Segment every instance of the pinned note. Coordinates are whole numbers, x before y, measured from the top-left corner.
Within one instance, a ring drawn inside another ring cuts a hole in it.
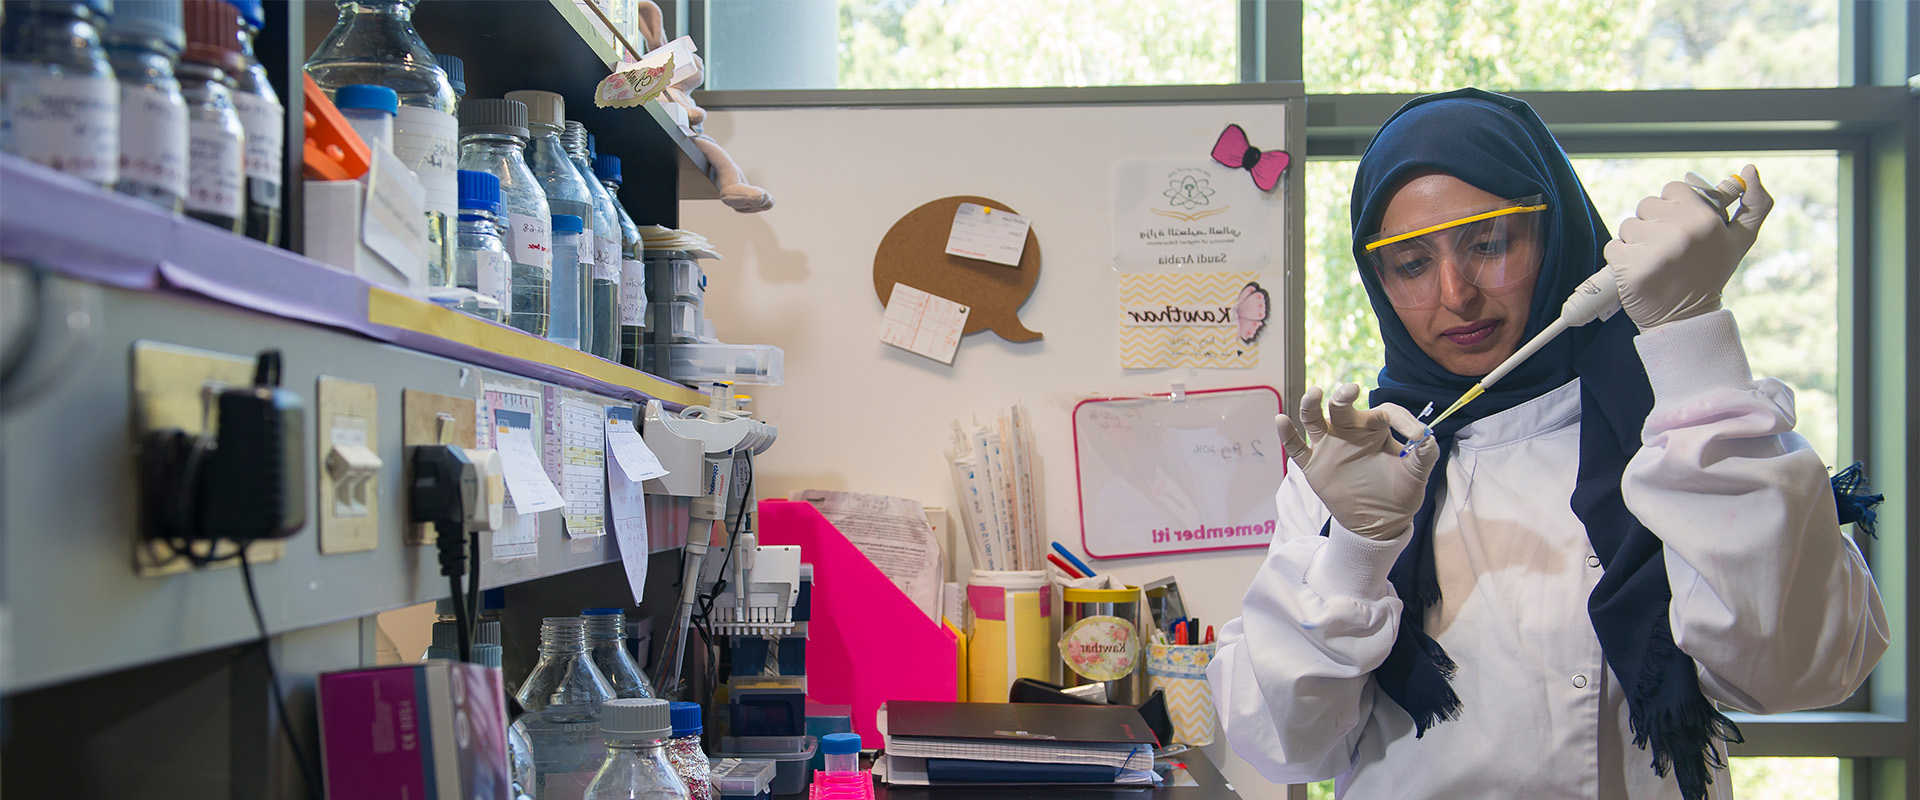
[[[631,437],[635,440],[641,439],[633,428],[633,409],[615,406],[607,409],[607,433],[608,449],[616,455],[606,460],[610,520],[635,605],[642,603],[647,577],[650,546],[642,480],[636,474],[628,471],[627,460],[619,456],[620,447],[614,445],[617,438]]]
[[[952,255],[983,260],[1014,267],[1019,266],[1030,225],[1029,219],[1024,216],[974,203],[961,203],[957,208],[945,252]]]
[[[626,474],[636,481],[644,481],[661,477],[669,473],[634,428],[632,420],[609,416],[605,424],[607,448]]]
[[[896,283],[888,300],[879,335],[883,342],[950,365],[968,321],[969,307],[903,284]]]
[[[496,410],[496,445],[501,457],[509,494],[517,513],[527,515],[564,507],[565,501],[543,467],[541,455],[533,443],[530,416],[519,412]]]

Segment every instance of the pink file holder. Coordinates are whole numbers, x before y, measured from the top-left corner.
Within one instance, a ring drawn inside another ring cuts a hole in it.
[[[874,800],[873,780],[869,771],[839,773],[817,773],[810,789],[810,800]]]
[[[809,698],[818,702],[852,705],[854,732],[861,735],[864,748],[877,749],[883,742],[875,723],[878,706],[889,700],[955,700],[958,674],[958,640],[951,630],[931,619],[810,504],[796,501],[768,500],[760,502],[760,542],[765,545],[800,545],[802,561],[815,566],[806,664]]]

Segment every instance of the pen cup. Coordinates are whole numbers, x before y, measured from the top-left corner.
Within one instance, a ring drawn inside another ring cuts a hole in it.
[[[1149,650],[1146,667],[1148,691],[1159,690],[1165,694],[1168,710],[1174,726],[1173,742],[1195,746],[1204,746],[1213,743],[1216,729],[1216,716],[1206,672],[1217,646],[1210,643],[1195,645],[1151,644]]]
[[[967,584],[967,599],[971,620],[967,647],[968,669],[968,700],[975,702],[1007,702],[1012,683],[1022,677],[1046,680],[1049,676],[1053,653],[1048,639],[1051,621],[1051,587],[1043,571],[1001,571],[973,570]]]
[[[1140,681],[1141,636],[1137,624],[1140,595],[1138,587],[1119,589],[1091,589],[1067,587],[1062,592],[1063,630],[1058,646],[1063,665],[1062,680],[1069,687],[1104,682],[1108,703],[1131,705],[1141,702]]]

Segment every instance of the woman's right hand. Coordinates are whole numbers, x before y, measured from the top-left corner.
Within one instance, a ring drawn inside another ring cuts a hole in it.
[[[1290,458],[1304,473],[1307,482],[1343,528],[1370,539],[1385,541],[1404,535],[1424,498],[1425,485],[1440,450],[1430,435],[1404,458],[1399,455],[1404,446],[1390,434],[1396,430],[1409,441],[1423,436],[1426,426],[1405,409],[1392,403],[1364,410],[1353,407],[1361,388],[1349,382],[1334,389],[1330,410],[1322,411],[1323,391],[1317,385],[1308,389],[1296,410],[1300,423],[1283,414],[1275,417],[1280,437]]]

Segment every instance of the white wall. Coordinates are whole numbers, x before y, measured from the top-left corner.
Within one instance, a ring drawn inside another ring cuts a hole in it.
[[[707,313],[726,342],[775,344],[786,349],[786,384],[753,391],[760,415],[780,426],[780,441],[756,463],[761,497],[781,497],[800,489],[852,490],[915,498],[929,505],[953,507],[951,480],[942,455],[951,422],[1020,401],[1032,411],[1043,468],[1044,509],[1050,536],[1080,552],[1069,399],[1090,392],[1163,391],[1176,380],[1192,389],[1281,383],[1276,331],[1269,331],[1267,356],[1258,370],[1123,371],[1118,367],[1115,276],[1110,264],[1111,170],[1117,157],[1202,156],[1227,122],[1240,122],[1262,146],[1275,147],[1283,129],[1280,105],[1256,106],[742,110],[711,113],[705,128],[741,162],[750,180],[773,191],[779,204],[767,214],[742,215],[709,201],[683,203],[682,226],[708,236],[728,260],[708,263]],[[987,331],[966,337],[952,367],[883,345],[876,337],[883,308],[873,292],[872,265],[877,243],[897,218],[926,201],[955,194],[986,195],[1032,218],[1043,256],[1041,280],[1020,318],[1044,340],[1014,345]],[[1216,553],[1096,562],[1094,566],[1135,584],[1168,575],[1177,577],[1190,611],[1217,626],[1232,617],[1265,551],[1250,549]],[[1285,797],[1217,742],[1208,752],[1246,799]],[[1275,253],[1283,250],[1276,214]]]

